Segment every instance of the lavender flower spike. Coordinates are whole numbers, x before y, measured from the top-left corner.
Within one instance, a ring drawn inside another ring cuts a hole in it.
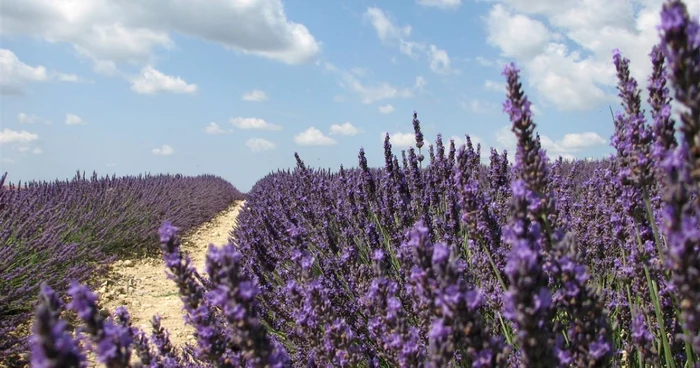
[[[36,310],[36,319],[33,330],[33,335],[30,340],[31,346],[31,366],[39,368],[80,367],[86,367],[87,363],[85,358],[78,348],[78,344],[70,335],[66,330],[66,322],[57,318],[62,305],[53,290],[45,284],[41,284],[40,303]]]
[[[688,183],[690,174],[686,142],[682,141],[677,149],[669,152],[667,159],[661,163],[669,179],[663,198],[664,203],[662,228],[665,234],[669,248],[669,260],[673,275],[672,279],[680,298],[681,316],[688,332],[688,337],[696,352],[700,352],[700,255],[697,250],[700,245],[700,214],[697,206],[692,205]]]
[[[663,5],[659,29],[661,34],[661,49],[668,62],[669,76],[675,87],[675,97],[677,101],[687,106],[689,110],[681,114],[681,122],[680,129],[686,142],[692,168],[691,177],[696,190],[700,190],[700,87],[700,49],[700,21],[696,19],[692,20],[684,3],[678,0],[670,0]],[[695,201],[696,205],[700,207],[700,196]]]
[[[93,340],[97,345],[97,351],[98,361],[103,363],[108,367],[122,367],[127,366],[130,360],[131,352],[132,337],[128,328],[114,323],[111,319],[107,320],[102,317],[98,312],[97,299],[96,295],[86,286],[73,282],[68,291],[73,300],[67,306],[77,313],[87,326],[87,330]]]

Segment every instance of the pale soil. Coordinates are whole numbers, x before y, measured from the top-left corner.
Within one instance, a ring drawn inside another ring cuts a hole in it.
[[[161,325],[169,331],[172,343],[177,346],[182,346],[186,341],[196,345],[191,326],[184,324],[182,304],[175,283],[166,276],[166,269],[162,258],[155,258],[132,261],[118,261],[114,263],[112,270],[105,280],[98,284],[96,291],[99,296],[99,305],[112,313],[116,307],[124,305],[130,313],[133,326],[140,328],[150,336],[152,329],[150,322],[153,315],[157,314],[161,316]],[[188,253],[199,273],[206,277],[205,258],[210,243],[219,246],[228,243],[239,212],[244,202],[238,202],[223,211],[210,221],[180,238],[183,251]]]

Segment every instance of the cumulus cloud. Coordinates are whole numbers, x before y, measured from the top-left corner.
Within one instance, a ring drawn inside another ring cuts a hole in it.
[[[20,124],[32,124],[39,123],[50,124],[50,121],[41,117],[37,116],[33,114],[28,114],[23,112],[19,112],[18,115],[17,119]]]
[[[330,130],[330,135],[338,135],[353,136],[359,134],[361,131],[350,123],[350,122],[346,122],[342,124],[335,124],[331,125]]]
[[[597,145],[602,145],[607,143],[606,139],[594,132],[586,132],[582,133],[570,133],[565,135],[559,144],[564,150],[578,150],[586,148]]]
[[[482,56],[477,56],[475,59],[477,63],[478,63],[483,66],[493,66],[494,64],[494,62]]]
[[[225,134],[228,132],[223,129],[216,123],[215,122],[211,122],[205,127],[204,131],[208,134],[215,135]]]
[[[403,26],[399,26],[382,10],[376,7],[369,7],[364,14],[364,19],[370,23],[374,28],[380,41],[387,45],[391,45],[398,48],[401,53],[413,58],[424,55],[428,61],[432,71],[437,74],[446,75],[459,73],[459,71],[451,68],[451,61],[447,52],[432,44],[429,45],[424,42],[420,42],[409,39],[412,29],[410,25]],[[424,0],[424,5],[433,6],[443,5],[456,2],[453,0]],[[459,1],[457,1],[457,6],[459,6]]]
[[[19,131],[11,130],[6,128],[0,132],[0,144],[26,143],[29,143],[35,141],[39,138],[38,135],[24,130]]]
[[[561,156],[566,159],[571,159],[575,157],[575,153],[585,149],[606,144],[607,140],[602,137],[598,134],[594,132],[584,132],[582,133],[568,133],[564,135],[562,139],[556,141],[545,135],[540,134],[540,140],[542,147],[550,158]],[[517,140],[509,124],[496,131],[496,140],[501,146],[514,154],[517,144]]]
[[[364,14],[364,18],[370,22],[375,29],[380,40],[384,42],[391,41],[396,41],[401,39],[410,35],[411,31],[411,26],[409,25],[401,27],[394,24],[393,20],[388,17],[382,10],[376,7],[369,7]]]
[[[276,146],[273,142],[260,138],[252,138],[247,140],[245,144],[250,148],[252,152],[258,152],[271,150],[276,148]]]
[[[416,0],[416,3],[423,6],[439,8],[444,9],[454,9],[458,8],[461,4],[461,0]]]
[[[405,148],[413,146],[415,147],[415,133],[394,132],[396,133],[389,133],[390,138],[390,142],[393,147],[401,148]],[[385,137],[388,132],[381,132],[380,135],[380,141],[384,142]],[[424,146],[428,146],[431,142],[424,138]]]
[[[487,90],[505,93],[506,89],[506,87],[505,83],[493,81],[491,80],[486,80],[484,84],[484,88]]]
[[[67,113],[65,116],[65,124],[68,125],[83,125],[87,123],[83,120],[83,119],[76,115],[75,114]]]
[[[436,46],[431,44],[428,50],[428,55],[430,62],[430,67],[433,72],[437,74],[444,75],[456,74],[458,71],[451,68],[451,61],[446,51],[442,49],[440,49]]]
[[[237,117],[229,119],[229,123],[235,127],[239,129],[243,129],[247,130],[251,129],[270,130],[281,130],[283,126],[272,124],[267,122],[263,119],[257,118],[249,118]]]
[[[663,0],[636,0],[611,2],[603,0],[576,1],[572,0],[555,1],[551,0],[500,0],[492,7],[485,20],[488,42],[500,50],[501,55],[513,59],[523,70],[523,76],[528,85],[544,97],[544,101],[562,110],[586,110],[604,104],[617,103],[616,80],[611,50],[618,47],[631,61],[630,71],[643,87],[651,71],[648,55],[653,45],[659,41],[656,25],[660,22],[659,14]],[[700,2],[688,2],[691,13],[700,11]],[[646,100],[646,89],[642,88],[643,100]]]
[[[387,114],[392,112],[396,110],[395,109],[391,104],[387,104],[379,107],[379,111],[384,114]]]
[[[261,90],[255,89],[253,91],[247,92],[242,95],[242,100],[247,101],[255,102],[259,102],[267,100],[268,98],[265,92]]]
[[[487,101],[478,99],[470,99],[472,100],[467,100],[460,102],[461,107],[466,110],[473,113],[478,114],[486,114],[491,112],[498,111],[498,105],[492,102]]]
[[[333,139],[329,137],[324,135],[321,131],[314,127],[311,127],[306,130],[296,135],[294,138],[295,143],[305,146],[324,146],[335,145],[337,142]]]
[[[162,147],[152,149],[152,153],[156,155],[162,156],[166,156],[173,155],[175,152],[173,148],[166,144],[165,144],[161,146]]]
[[[36,66],[29,65],[21,61],[14,52],[8,49],[0,49],[0,95],[20,95],[25,93],[27,84],[33,82],[44,82],[54,80],[69,82],[74,82],[78,80],[77,76],[70,74],[49,71],[46,67],[40,65]]]
[[[164,74],[151,66],[147,66],[142,69],[140,75],[132,79],[132,84],[131,89],[136,92],[142,94],[155,94],[163,92],[178,93],[184,93],[191,94],[196,92],[198,88],[196,84],[189,84],[180,77],[179,76],[175,77]]]
[[[416,78],[415,84],[411,87],[404,87],[400,88],[385,82],[370,85],[364,84],[352,74],[347,72],[342,74],[342,78],[341,85],[350,90],[359,96],[362,103],[367,104],[387,99],[396,98],[409,98],[413,96],[416,91],[420,91],[426,84],[425,79],[420,76]]]
[[[39,0],[5,0],[0,3],[0,29],[3,34],[20,34],[38,37],[50,42],[66,42],[71,44],[78,53],[94,61],[95,65],[110,71],[117,63],[151,63],[155,49],[175,47],[171,34],[179,33],[217,43],[226,48],[245,54],[251,54],[290,64],[304,63],[315,57],[321,48],[306,26],[287,19],[281,0],[250,0],[243,2],[232,2],[228,0],[214,0],[198,3],[196,12],[192,11],[192,3],[185,0],[157,0],[145,2],[116,2],[108,0],[98,0],[83,2],[59,2]]]

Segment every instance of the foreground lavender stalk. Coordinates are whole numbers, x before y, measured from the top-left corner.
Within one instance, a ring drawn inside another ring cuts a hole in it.
[[[521,180],[529,193],[527,200],[531,202],[527,217],[538,224],[542,236],[538,237],[537,242],[541,246],[545,256],[549,253],[557,237],[554,231],[556,224],[550,224],[549,215],[554,212],[555,206],[547,192],[549,177],[549,169],[546,156],[539,143],[539,139],[534,136],[535,125],[532,119],[531,103],[527,97],[521,89],[522,85],[519,80],[519,69],[512,63],[506,66],[503,73],[507,79],[507,98],[503,107],[504,112],[508,113],[512,124],[512,130],[515,134],[517,139],[516,164],[513,168],[517,179]]]
[[[533,139],[534,125],[530,117],[530,104],[522,91],[516,67],[512,63],[503,70],[508,82],[508,99],[504,105],[504,110],[510,114],[518,141],[515,169],[519,177],[513,182],[511,203],[512,217],[504,231],[504,239],[511,245],[512,249],[505,269],[510,285],[505,295],[504,316],[512,322],[516,331],[516,339],[520,349],[522,364],[529,367],[552,367],[558,363],[554,353],[553,327],[551,321],[553,316],[552,303],[552,296],[548,288],[548,278],[543,268],[543,244],[551,244],[547,241],[543,241],[542,225],[548,209],[552,207],[543,192],[545,187],[544,177],[547,172],[546,161],[543,154],[537,147]]]
[[[670,152],[665,161],[661,165],[668,176],[667,187],[663,194],[664,210],[664,221],[663,225],[669,248],[670,265],[673,271],[673,281],[680,298],[681,315],[683,322],[687,341],[692,344],[696,355],[700,354],[700,198],[700,124],[700,48],[700,25],[697,19],[691,20],[685,5],[678,0],[671,0],[664,4],[661,14],[661,50],[668,61],[670,78],[676,88],[676,99],[688,108],[681,116],[680,130],[682,134],[682,140],[675,152]]]
[[[242,264],[242,254],[236,250],[234,244],[227,244],[220,248],[210,245],[207,257],[207,271],[214,288],[209,293],[213,304],[220,308],[228,321],[232,334],[233,342],[242,349],[241,358],[241,364],[247,364],[257,367],[281,367],[289,365],[288,359],[284,353],[275,349],[265,328],[259,321],[259,309],[256,298],[259,292],[256,285],[244,274]]]
[[[679,128],[687,145],[690,163],[693,170],[690,174],[696,192],[700,190],[700,87],[700,61],[700,27],[698,19],[691,19],[684,3],[679,0],[670,0],[664,4],[661,14],[661,23],[659,27],[661,34],[661,50],[668,61],[669,71],[669,76],[675,87],[675,99],[689,109],[681,114],[681,124]],[[700,206],[700,196],[695,201],[696,206]]]
[[[680,298],[681,316],[683,320],[689,342],[693,345],[696,353],[700,352],[700,255],[699,251],[700,237],[700,223],[698,209],[692,205],[689,186],[690,176],[689,160],[686,143],[682,142],[676,150],[671,152],[662,164],[668,178],[668,184],[663,196],[664,206],[663,212],[664,220],[662,225],[669,247],[669,258],[670,266],[673,272],[673,281]]]
[[[78,348],[78,344],[66,330],[67,323],[57,317],[63,308],[63,304],[52,289],[42,282],[40,296],[40,303],[36,310],[36,319],[33,330],[33,335],[30,341],[31,345],[31,366],[37,368],[86,367],[87,363],[85,358]]]
[[[178,286],[180,293],[180,297],[184,304],[184,308],[187,313],[185,320],[189,324],[195,327],[195,335],[198,341],[197,357],[212,361],[223,367],[229,367],[236,366],[239,358],[239,352],[230,349],[234,346],[225,329],[226,323],[216,312],[205,298],[206,291],[202,285],[198,274],[192,265],[191,260],[188,255],[183,255],[180,249],[180,241],[177,235],[178,229],[166,221],[159,230],[160,238],[160,245],[166,265],[171,271],[168,275]]]
[[[68,304],[68,308],[76,312],[81,319],[85,322],[87,333],[92,337],[92,341],[97,344],[97,352],[98,361],[105,364],[109,368],[125,367],[128,366],[131,354],[131,348],[132,338],[130,332],[126,327],[114,323],[111,318],[107,320],[99,314],[99,310],[97,306],[97,296],[86,286],[77,284],[74,281],[68,291],[69,295],[72,297],[72,301]]]
[[[418,161],[421,165],[424,158],[422,152],[422,148],[424,144],[424,136],[421,130],[420,126],[420,122],[417,117],[417,113],[414,111],[413,118],[413,125],[415,134],[416,146],[419,152],[417,158]]]
[[[658,162],[664,158],[667,151],[677,146],[677,141],[675,137],[675,123],[671,116],[671,107],[670,103],[669,90],[666,86],[667,74],[664,64],[665,59],[659,46],[655,45],[650,53],[653,69],[648,88],[649,94],[648,102],[652,108],[651,114],[654,121],[653,129],[655,141],[653,151],[654,157]]]
[[[565,311],[568,317],[568,328],[561,328],[566,334],[568,342],[568,347],[560,348],[559,359],[562,364],[572,364],[577,367],[594,367],[609,366],[612,355],[611,327],[608,321],[608,316],[599,297],[588,283],[590,276],[580,261],[572,236],[567,235],[556,247],[557,255],[554,268],[553,275],[564,286],[554,294],[554,302],[558,311]]]

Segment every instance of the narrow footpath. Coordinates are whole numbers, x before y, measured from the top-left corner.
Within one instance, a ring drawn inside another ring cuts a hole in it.
[[[181,346],[186,342],[196,343],[191,326],[185,325],[182,304],[175,283],[166,277],[166,269],[162,258],[116,261],[109,276],[96,290],[99,297],[99,305],[112,313],[117,306],[126,306],[131,316],[133,326],[138,327],[150,335],[152,328],[150,322],[153,315],[157,314],[161,316],[161,325],[170,332],[170,341],[176,346]],[[183,251],[188,253],[199,273],[206,276],[205,259],[209,244],[220,246],[228,242],[239,212],[245,202],[237,202],[197,229],[181,239]]]

